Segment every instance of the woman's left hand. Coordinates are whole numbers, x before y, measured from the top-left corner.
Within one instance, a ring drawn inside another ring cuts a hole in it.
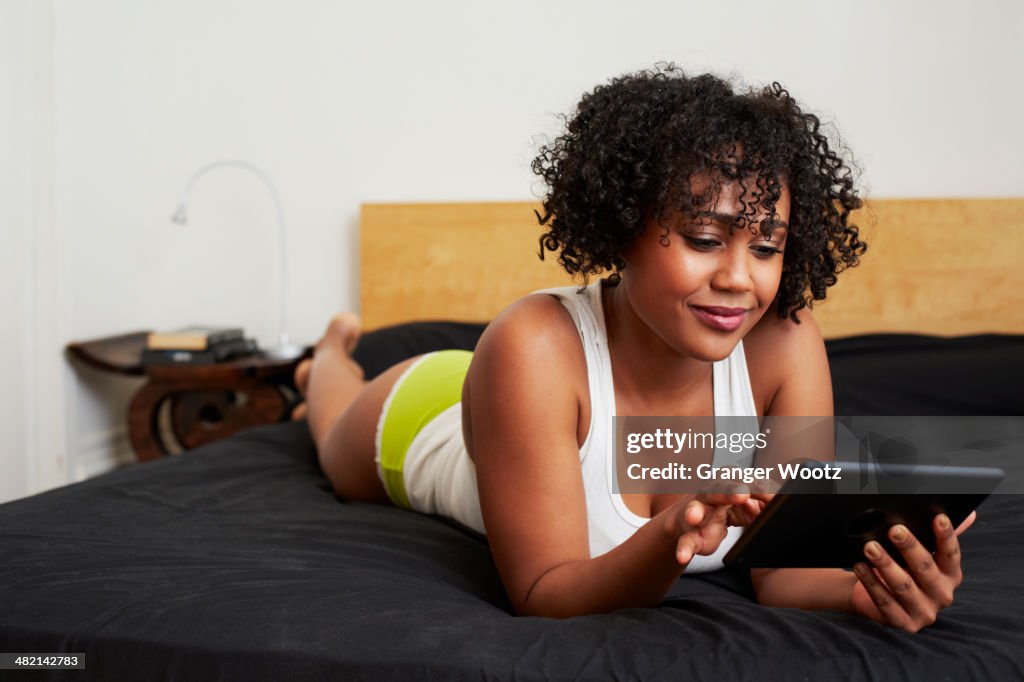
[[[933,555],[901,524],[889,529],[889,538],[900,551],[908,567],[900,567],[879,543],[872,541],[865,545],[865,555],[869,561],[854,566],[858,581],[854,586],[850,598],[850,611],[885,624],[911,632],[915,632],[934,623],[940,610],[952,605],[955,591],[962,581],[961,560],[958,537],[974,522],[977,515],[973,512],[955,531],[945,515],[936,516],[932,524],[936,539],[936,551]]]

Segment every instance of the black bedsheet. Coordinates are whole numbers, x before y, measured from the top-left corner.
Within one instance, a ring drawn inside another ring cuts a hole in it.
[[[560,620],[512,617],[485,543],[435,519],[392,508],[337,501],[319,471],[304,423],[261,428],[182,456],[137,466],[1,507],[2,537],[0,562],[0,651],[86,652],[88,670],[63,673],[70,679],[239,679],[707,679],[1024,679],[1024,498],[998,495],[984,504],[977,525],[963,538],[966,582],[937,625],[912,636],[843,614],[764,608],[708,579],[683,578],[659,607]]]
[[[937,624],[913,636],[844,614],[759,607],[744,593],[743,582],[727,574],[682,578],[658,607],[559,620],[513,617],[484,541],[442,521],[393,508],[337,501],[319,470],[306,428],[302,422],[260,428],[183,455],[124,469],[78,484],[0,506],[0,652],[85,652],[87,670],[58,673],[5,673],[17,679],[175,680],[658,679],[860,679],[997,680],[1024,679],[1024,504],[1022,496],[996,495],[982,506],[978,523],[963,538],[966,581]]]

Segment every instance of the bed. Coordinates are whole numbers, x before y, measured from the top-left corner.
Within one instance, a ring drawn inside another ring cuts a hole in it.
[[[0,506],[0,652],[79,652],[85,654],[85,670],[21,672],[25,678],[114,680],[717,679],[1023,679],[1024,669],[1024,496],[1003,493],[985,501],[977,525],[963,538],[966,581],[936,625],[912,636],[840,613],[763,608],[752,603],[748,580],[727,571],[680,579],[658,606],[562,620],[513,617],[483,538],[446,521],[389,507],[339,502],[322,474],[304,421],[253,428],[227,440]],[[1006,467],[1024,453],[1024,283],[1015,263],[1024,249],[1024,200],[877,201],[862,217],[872,252],[816,313],[828,338],[837,415],[990,415],[1008,425]],[[446,347],[472,348],[488,319],[519,294],[564,282],[551,262],[536,262],[536,229],[530,203],[372,206],[363,209],[361,257],[362,313],[369,329],[355,353],[370,377],[405,356]]]

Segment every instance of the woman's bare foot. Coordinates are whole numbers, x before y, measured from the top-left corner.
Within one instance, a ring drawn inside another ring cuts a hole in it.
[[[340,345],[348,356],[352,355],[361,335],[361,319],[352,312],[343,312],[335,315],[331,319],[323,336],[317,344],[318,348],[326,344],[336,347]]]
[[[294,382],[299,393],[302,397],[303,401],[294,407],[291,413],[291,420],[296,421],[305,418],[307,410],[307,406],[304,400],[307,392],[310,373],[312,366],[312,359],[307,358],[301,361],[297,366],[294,373]]]
[[[330,321],[324,334],[318,342],[314,352],[322,352],[328,348],[333,349],[342,348],[347,359],[347,364],[355,376],[361,381],[364,377],[363,369],[351,358],[361,335],[361,321],[354,313],[344,312],[335,315]],[[295,384],[301,396],[305,397],[307,393],[313,364],[313,359],[305,359],[297,365],[294,375]],[[307,405],[305,401],[294,408],[291,415],[293,420],[298,420],[306,417]]]

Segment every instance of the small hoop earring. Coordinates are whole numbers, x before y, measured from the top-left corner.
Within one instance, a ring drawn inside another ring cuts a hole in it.
[[[659,242],[662,246],[666,247],[670,246],[670,241],[667,235],[663,235],[659,237]]]

